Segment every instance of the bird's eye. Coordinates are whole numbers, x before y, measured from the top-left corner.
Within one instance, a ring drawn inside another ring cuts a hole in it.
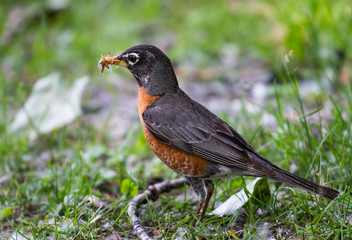
[[[133,64],[137,62],[138,61],[138,57],[134,54],[130,54],[129,56],[128,54],[128,61]]]

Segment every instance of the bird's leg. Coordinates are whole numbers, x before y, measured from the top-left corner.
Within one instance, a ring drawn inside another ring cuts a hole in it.
[[[204,201],[204,197],[203,199],[199,200],[197,204],[197,208],[195,214],[196,215],[197,215],[201,212],[200,211],[202,208]]]
[[[205,200],[206,194],[205,188],[204,185],[203,180],[202,180],[198,178],[187,177],[185,176],[186,181],[191,185],[194,191],[195,195],[196,198],[198,202],[197,207],[195,214],[196,215],[198,215],[199,214]]]
[[[214,185],[212,181],[210,180],[203,180],[198,178],[186,177],[185,176],[186,181],[191,185],[198,201],[197,207],[195,215],[198,215],[200,212],[199,222],[200,220],[201,222],[205,215],[211,198],[214,192]]]
[[[208,207],[210,200],[213,195],[214,191],[214,185],[212,181],[210,180],[203,180],[204,187],[206,192],[206,196],[204,204],[199,220],[202,221],[206,213],[206,211]]]

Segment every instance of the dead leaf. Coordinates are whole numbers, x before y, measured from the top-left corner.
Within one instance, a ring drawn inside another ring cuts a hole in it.
[[[10,126],[9,131],[24,134],[29,134],[30,138],[34,139],[38,133],[48,133],[56,128],[63,126],[71,122],[81,114],[80,102],[81,94],[89,79],[87,76],[75,80],[73,85],[69,86],[63,83],[59,74],[54,73],[37,81],[33,87],[32,93],[29,97],[21,110],[17,114],[14,121]]]
[[[235,214],[238,211],[248,202],[253,199],[260,198],[259,194],[266,192],[266,188],[268,191],[268,186],[267,179],[257,178],[255,180],[251,182],[246,186],[246,190],[244,189],[232,196],[222,204],[214,210],[211,214],[218,215],[218,216],[231,215]]]

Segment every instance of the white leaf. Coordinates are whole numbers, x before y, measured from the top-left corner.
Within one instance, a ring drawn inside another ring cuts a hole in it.
[[[214,210],[211,214],[221,216],[228,215],[232,215],[236,213],[239,210],[250,200],[252,195],[262,182],[262,181],[259,180],[265,180],[267,179],[257,178],[251,182],[246,186],[247,190],[246,191],[243,189],[231,197]]]
[[[22,109],[18,112],[14,121],[10,126],[9,131],[12,132],[28,133],[31,139],[34,139],[38,133],[47,133],[72,121],[81,114],[80,103],[80,99],[84,88],[90,79],[86,76],[78,79],[77,78],[71,86],[64,85],[59,74],[55,73],[38,80],[33,87],[32,93],[24,105]]]

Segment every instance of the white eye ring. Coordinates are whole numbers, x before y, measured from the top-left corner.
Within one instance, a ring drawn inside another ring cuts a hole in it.
[[[135,53],[131,53],[127,55],[127,59],[130,65],[133,65],[139,61],[139,54]]]

